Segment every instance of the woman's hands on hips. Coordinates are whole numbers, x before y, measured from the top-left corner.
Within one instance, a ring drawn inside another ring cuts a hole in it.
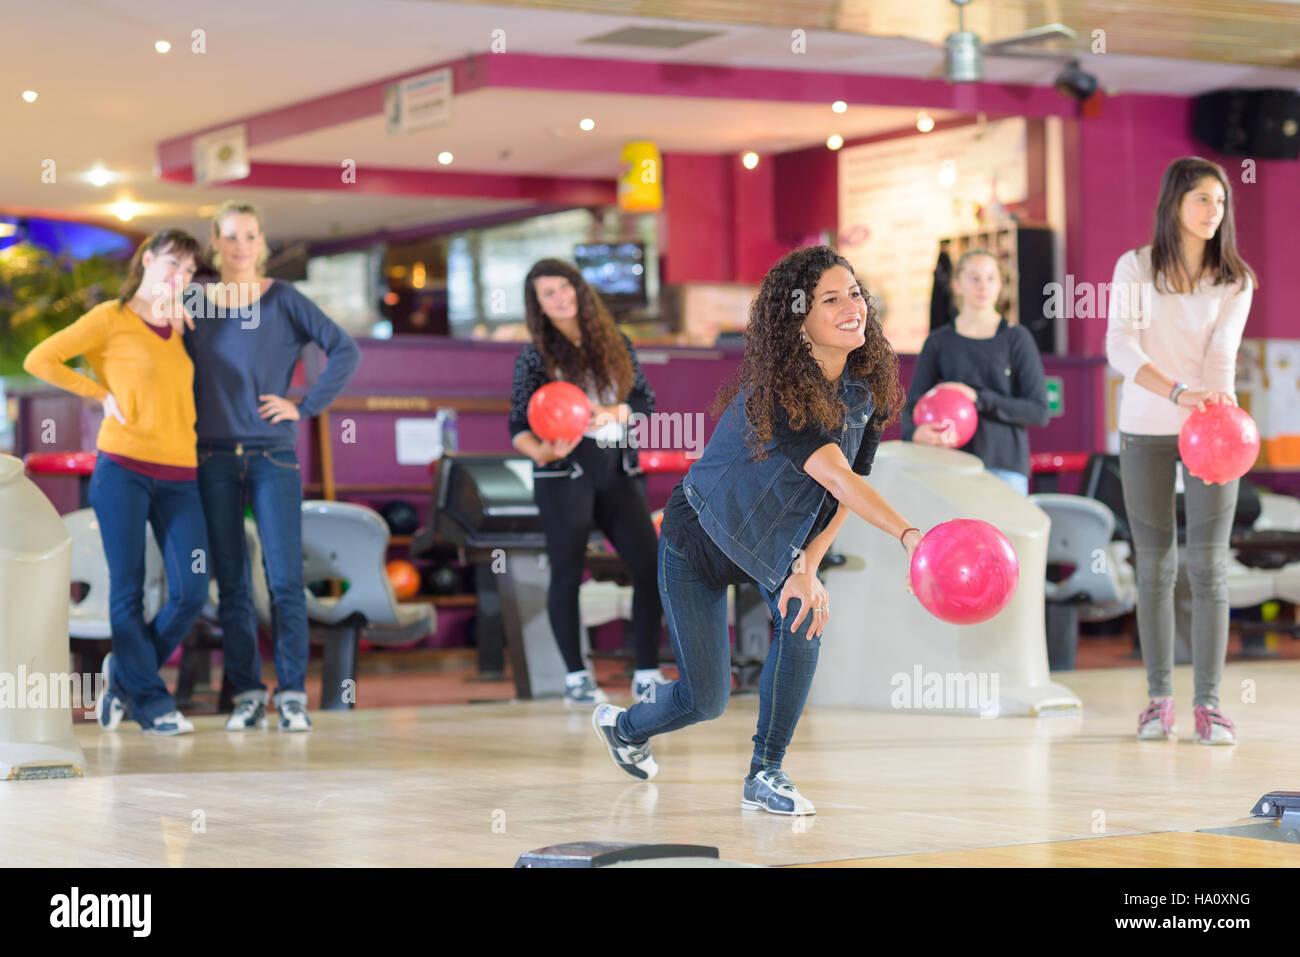
[[[102,401],[102,406],[105,418],[111,418],[115,419],[122,424],[126,424],[126,420],[120,409],[116,400],[111,391]]]
[[[829,619],[829,600],[826,588],[811,570],[799,573],[792,573],[787,579],[778,599],[778,609],[783,618],[786,616],[789,601],[795,598],[799,599],[801,604],[798,614],[791,626],[791,632],[796,632],[805,617],[811,613],[812,619],[806,636],[808,640],[821,635]]]
[[[260,395],[259,399],[262,403],[259,407],[259,416],[265,419],[269,419],[272,425],[284,421],[296,421],[300,419],[300,413],[297,405],[291,401],[277,395]]]

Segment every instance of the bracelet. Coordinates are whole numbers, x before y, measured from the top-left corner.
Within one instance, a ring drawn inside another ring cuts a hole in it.
[[[910,527],[905,529],[903,533],[900,533],[899,537],[900,543],[905,548],[906,548],[905,544],[903,540],[908,531],[915,531],[921,534],[920,530],[914,527]]]
[[[1178,399],[1182,392],[1187,391],[1189,387],[1179,382],[1176,382],[1169,396],[1170,400],[1176,404],[1178,403]]]

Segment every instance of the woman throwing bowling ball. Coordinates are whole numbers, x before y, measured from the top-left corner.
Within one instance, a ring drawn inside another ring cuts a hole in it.
[[[922,536],[866,482],[882,430],[903,403],[897,361],[847,260],[823,245],[793,252],[770,269],[751,308],[745,352],[738,377],[721,391],[715,410],[725,409],[704,452],[677,487],[666,507],[659,548],[659,590],[677,657],[680,679],[659,690],[656,698],[625,710],[608,704],[597,706],[592,721],[618,767],[644,781],[658,773],[649,738],[722,715],[732,689],[726,587],[741,583],[757,584],[771,609],[774,636],[760,679],[759,717],[749,774],[744,780],[742,806],[782,814],[812,814],[815,810],[782,770],[782,762],[805,702],[830,614],[827,592],[817,577],[818,566],[851,511],[901,542],[900,577]]]
[[[1120,397],[1121,469],[1125,508],[1132,533],[1136,560],[1138,629],[1151,700],[1139,718],[1138,739],[1166,740],[1173,734],[1174,592],[1178,564],[1175,482],[1179,432],[1193,410],[1221,402],[1234,403],[1236,358],[1251,302],[1256,277],[1237,252],[1230,189],[1224,170],[1212,162],[1190,156],[1176,160],[1166,169],[1156,210],[1154,238],[1149,245],[1124,253],[1117,262],[1109,302],[1107,360],[1125,376]],[[1236,508],[1238,481],[1212,486],[1185,471],[1186,557],[1192,594],[1191,639],[1193,657],[1195,738],[1204,745],[1235,745],[1235,726],[1218,708],[1218,688],[1226,655],[1229,615],[1226,570],[1229,537]]]
[[[640,474],[637,453],[627,429],[631,414],[648,415],[654,411],[655,396],[638,363],[631,342],[619,332],[602,302],[573,266],[551,258],[535,263],[525,279],[526,324],[532,340],[516,359],[509,426],[514,447],[534,461],[534,493],[543,526],[551,576],[548,594],[548,613],[555,638],[566,665],[565,704],[577,707],[608,701],[583,663],[580,648],[579,592],[590,530],[594,524],[606,535],[629,570],[632,579],[636,666],[632,687],[633,697],[651,696],[654,688],[667,681],[657,667],[662,618],[655,571],[656,535],[643,490],[634,477]],[[593,411],[588,429],[577,441],[544,440],[531,431],[526,410],[535,392],[553,380],[571,383],[586,392]]]

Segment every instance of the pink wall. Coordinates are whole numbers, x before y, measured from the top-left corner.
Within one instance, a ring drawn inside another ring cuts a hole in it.
[[[1251,338],[1300,338],[1300,271],[1293,266],[1296,211],[1300,209],[1300,165],[1293,161],[1257,160],[1254,183],[1242,183],[1242,158],[1222,157],[1190,136],[1192,100],[1181,97],[1126,95],[1103,100],[1098,117],[1065,121],[1067,215],[1066,270],[1078,282],[1110,282],[1116,260],[1126,250],[1149,242],[1162,173],[1171,160],[1194,154],[1219,162],[1232,178],[1239,249],[1261,278],[1245,335]],[[755,171],[744,170],[734,156],[676,155],[665,157],[665,193],[669,264],[664,281],[756,281],[786,250],[815,241],[819,232],[837,232],[837,164],[834,152],[818,147],[766,158]],[[1105,318],[1070,319],[1070,354],[1082,356],[1104,356]]]

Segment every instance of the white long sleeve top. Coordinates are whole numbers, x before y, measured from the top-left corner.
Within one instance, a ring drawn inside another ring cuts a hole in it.
[[[1194,390],[1217,391],[1235,394],[1236,356],[1244,331],[1253,293],[1251,279],[1228,285],[1213,285],[1205,278],[1188,294],[1169,294],[1156,291],[1152,276],[1150,245],[1124,253],[1117,262],[1108,299],[1107,357],[1110,365],[1124,376],[1120,396],[1119,431],[1147,435],[1176,435],[1191,412],[1135,383],[1136,373],[1149,362],[1162,373]]]

